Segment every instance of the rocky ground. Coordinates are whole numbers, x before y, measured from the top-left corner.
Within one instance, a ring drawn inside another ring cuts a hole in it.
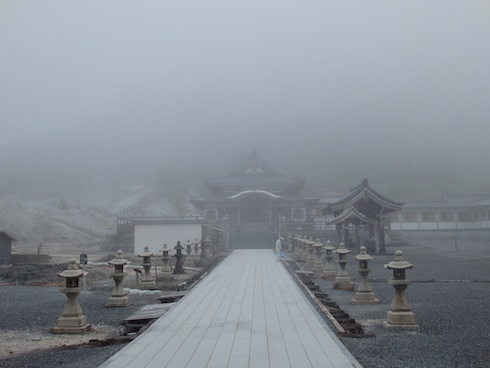
[[[193,212],[185,195],[176,196],[174,187],[153,187],[144,185],[115,187],[106,183],[102,180],[94,180],[75,192],[64,195],[28,195],[24,193],[12,193],[8,194],[0,193],[0,228],[8,233],[17,240],[15,252],[20,253],[35,251],[41,243],[43,253],[49,253],[49,247],[60,247],[81,248],[103,245],[108,236],[116,234],[117,216],[167,216],[186,215]]]

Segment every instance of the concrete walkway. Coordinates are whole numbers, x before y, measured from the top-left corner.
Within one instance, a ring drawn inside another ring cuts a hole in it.
[[[361,367],[343,346],[307,300],[281,262],[277,262],[273,250],[236,250],[219,265],[167,313],[158,320],[146,331],[107,361],[101,367],[109,368],[170,367],[178,368],[189,367],[201,368],[206,367],[275,367],[279,368],[292,367]]]

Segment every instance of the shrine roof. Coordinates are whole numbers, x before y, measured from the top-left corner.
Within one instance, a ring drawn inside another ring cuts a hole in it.
[[[376,206],[381,208],[381,212],[384,214],[394,211],[400,210],[404,203],[394,201],[383,196],[370,187],[367,179],[365,178],[359,185],[351,189],[347,195],[338,201],[331,203],[321,211],[325,214],[332,213],[338,214],[346,208],[348,208],[363,202],[365,206]]]
[[[215,178],[205,179],[205,185],[212,191],[219,191],[232,192],[232,187],[239,187],[238,191],[249,190],[271,190],[271,187],[275,187],[274,193],[282,193],[286,191],[291,192],[298,192],[302,187],[304,183],[304,179],[287,175],[280,172],[258,156],[254,150],[245,163],[225,174]]]
[[[375,222],[371,219],[370,219],[353,207],[349,207],[351,208],[347,208],[334,218],[329,221],[328,223],[330,224],[334,224],[345,223],[345,222],[357,224],[364,223],[373,223]]]

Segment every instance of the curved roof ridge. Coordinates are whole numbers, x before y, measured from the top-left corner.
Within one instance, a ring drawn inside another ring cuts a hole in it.
[[[219,176],[222,177],[231,176],[240,174],[261,173],[265,173],[283,176],[289,176],[279,172],[274,168],[267,162],[258,155],[255,150],[254,150],[245,162],[241,165],[230,171],[227,174]]]
[[[351,190],[347,195],[338,201],[330,204],[322,211],[326,212],[340,210],[350,204],[352,205],[356,202],[362,198],[370,197],[371,198],[384,206],[389,208],[393,210],[399,210],[403,206],[404,202],[398,202],[387,198],[376,191],[370,186],[368,181],[366,177],[360,184],[353,188]]]
[[[354,207],[351,207],[344,209],[341,213],[328,222],[329,224],[333,224],[340,223],[352,218],[356,219],[362,222],[369,223],[371,223],[375,222],[371,219],[370,219],[360,212]]]
[[[249,194],[257,193],[258,194],[264,194],[273,198],[278,198],[276,199],[282,198],[279,196],[264,190],[246,190],[241,192],[240,192],[232,196],[226,197],[229,199],[235,199],[244,195]]]

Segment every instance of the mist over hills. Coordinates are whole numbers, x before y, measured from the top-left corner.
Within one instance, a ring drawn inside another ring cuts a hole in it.
[[[490,8],[484,0],[467,0],[345,2],[329,0],[308,2],[256,1],[158,1],[141,4],[125,0],[89,1],[73,4],[60,0],[32,2],[5,0],[0,7],[0,42],[7,51],[0,59],[0,68],[3,72],[0,88],[0,118],[5,135],[0,150],[0,227],[16,227],[20,221],[10,220],[26,212],[44,219],[46,228],[68,228],[59,219],[87,216],[94,207],[83,200],[71,203],[95,182],[99,182],[97,211],[107,218],[95,232],[102,235],[118,212],[116,203],[133,197],[135,188],[143,196],[140,208],[130,207],[134,213],[186,213],[188,196],[207,196],[202,179],[222,175],[246,160],[253,150],[282,173],[306,178],[303,195],[343,194],[366,178],[377,191],[394,200],[437,199],[444,193],[490,193],[489,145],[490,123]],[[94,240],[84,226],[70,231],[76,242]],[[32,219],[26,228],[41,229]],[[161,200],[170,206],[151,205]],[[58,208],[65,200],[66,209]]]

